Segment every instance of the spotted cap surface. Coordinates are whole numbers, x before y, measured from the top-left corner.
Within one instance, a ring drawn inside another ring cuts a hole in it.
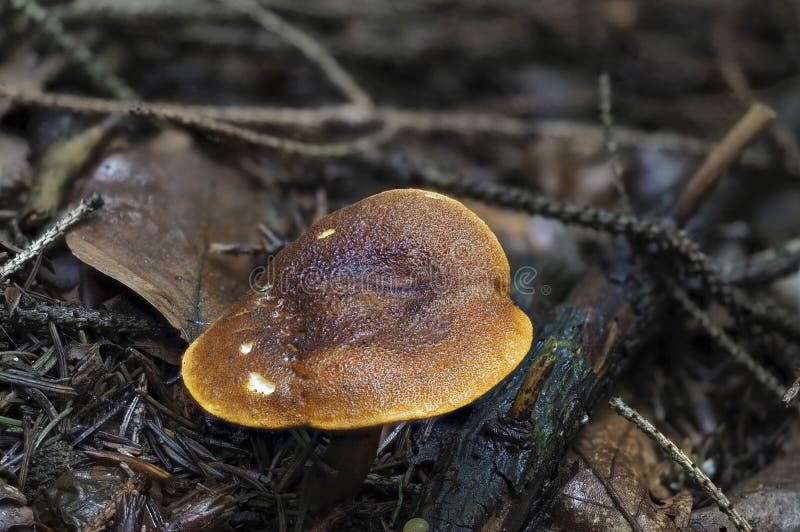
[[[278,253],[259,280],[263,290],[249,292],[189,346],[182,360],[183,381],[196,401],[212,415],[242,426],[273,429],[302,425],[331,430],[343,430],[440,415],[466,405],[492,388],[518,365],[530,348],[534,329],[528,317],[511,301],[509,264],[498,240],[486,224],[460,202],[443,195],[415,189],[400,189],[377,194],[321,218],[296,240]]]

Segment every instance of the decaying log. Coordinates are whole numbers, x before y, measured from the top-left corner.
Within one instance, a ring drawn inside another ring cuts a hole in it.
[[[546,323],[536,338],[533,349],[527,360],[507,381],[474,407],[465,419],[440,420],[432,437],[419,444],[418,465],[432,464],[430,480],[426,483],[417,514],[427,519],[435,530],[520,530],[532,527],[558,490],[558,469],[563,454],[582,426],[588,421],[594,406],[652,328],[653,319],[665,306],[666,298],[660,296],[652,280],[634,266],[631,252],[625,242],[618,242],[610,271],[593,270],[574,287],[564,303],[556,308],[552,317],[534,316],[536,324]]]

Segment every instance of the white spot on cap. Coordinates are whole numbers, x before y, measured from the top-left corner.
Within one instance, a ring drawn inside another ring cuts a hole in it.
[[[442,195],[437,193],[431,192],[424,192],[424,196],[429,198],[436,199],[443,199],[445,196]]]
[[[246,342],[241,344],[239,349],[240,353],[245,355],[249,354],[252,350],[253,346],[253,342]]]
[[[247,386],[248,391],[265,395],[270,395],[275,391],[276,387],[275,383],[267,379],[258,373],[250,371]]]
[[[334,234],[337,231],[333,228],[330,228],[323,231],[317,235],[317,239],[320,240],[328,237]]]

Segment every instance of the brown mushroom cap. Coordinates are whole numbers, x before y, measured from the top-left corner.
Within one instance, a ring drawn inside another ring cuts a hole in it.
[[[323,217],[279,253],[268,269],[265,291],[248,293],[188,347],[182,362],[183,379],[190,393],[205,410],[218,417],[243,426],[272,429],[303,425],[332,430],[344,430],[439,415],[466,405],[492,388],[517,366],[530,348],[533,330],[529,318],[509,299],[510,269],[501,246],[488,226],[460,202],[436,193],[406,188],[377,194]]]

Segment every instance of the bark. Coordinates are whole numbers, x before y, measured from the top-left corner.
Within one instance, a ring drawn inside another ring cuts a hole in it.
[[[597,402],[645,338],[655,315],[666,299],[657,295],[651,279],[633,268],[630,259],[632,254],[625,243],[618,243],[612,271],[593,270],[578,283],[550,318],[534,320],[548,325],[537,335],[533,350],[526,361],[512,376],[472,409],[466,420],[456,417],[440,421],[434,435],[425,443],[419,442],[418,466],[432,465],[430,480],[426,483],[417,513],[429,521],[433,530],[518,530],[532,528],[559,490],[558,468],[565,451],[589,417]]]

